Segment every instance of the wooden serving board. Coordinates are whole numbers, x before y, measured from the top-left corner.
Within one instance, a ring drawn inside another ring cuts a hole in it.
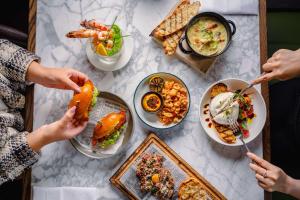
[[[203,187],[210,195],[214,200],[226,200],[226,198],[213,186],[203,177],[196,171],[185,161],[166,144],[153,133],[151,133],[124,163],[116,172],[110,179],[110,181],[114,186],[120,190],[130,199],[134,200],[138,200],[139,198],[124,185],[121,180],[123,176],[131,167],[136,161],[150,146],[155,145],[158,149],[164,153],[164,157],[166,156],[179,168],[186,173],[187,177],[192,177],[196,179],[202,183]],[[177,191],[174,192],[177,193]]]
[[[177,45],[176,51],[173,56],[168,56],[170,57],[174,57],[178,59],[182,62],[193,68],[195,70],[201,73],[205,73],[204,74],[208,71],[210,67],[214,65],[216,58],[206,58],[195,56],[190,54],[186,54],[181,51]],[[179,5],[186,1],[187,2],[193,2],[195,1],[187,0],[179,0],[176,4],[170,11],[166,16],[160,23],[170,16]],[[154,30],[153,30],[150,35],[155,42],[157,42],[162,48],[162,41],[154,37],[153,34]],[[189,49],[186,44],[186,42],[184,42],[183,45],[186,49]],[[185,37],[185,33],[183,33],[181,37]]]

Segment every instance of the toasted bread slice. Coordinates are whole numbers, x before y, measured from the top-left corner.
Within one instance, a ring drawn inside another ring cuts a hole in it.
[[[228,126],[217,124],[217,123],[213,121],[213,124],[215,128],[220,139],[225,142],[231,144],[236,143],[236,137],[233,132]]]
[[[219,83],[215,85],[214,85],[211,90],[210,93],[211,99],[220,94],[221,93],[227,92],[228,90],[227,84],[226,86],[224,83]]]
[[[166,36],[165,40],[163,42],[163,47],[165,51],[165,54],[168,55],[173,55],[176,51],[177,46],[180,39],[183,33],[183,30],[182,29],[168,36]]]
[[[205,200],[210,199],[208,192],[199,181],[194,178],[190,178],[182,182],[178,190],[178,199],[181,200]]]
[[[161,38],[172,34],[178,31],[184,27],[185,27],[188,22],[191,18],[197,14],[200,6],[200,2],[197,1],[191,4],[184,2],[176,9],[175,9],[173,13],[162,22],[159,26],[154,29],[153,36],[156,37]]]
[[[160,26],[163,26],[164,21],[168,18],[172,16],[176,11],[177,10],[182,8],[189,4],[190,4],[190,0],[180,0],[171,10],[161,23],[155,27],[155,28],[150,34],[150,36],[154,36],[157,39],[162,39],[158,37],[159,35],[160,34],[155,34],[158,30]]]

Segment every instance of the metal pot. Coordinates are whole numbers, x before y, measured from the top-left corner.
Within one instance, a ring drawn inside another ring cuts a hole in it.
[[[217,13],[211,12],[202,12],[204,13],[200,13],[192,18],[187,25],[186,29],[185,30],[185,35],[180,39],[179,43],[179,47],[182,52],[186,54],[192,54],[200,57],[207,58],[211,58],[216,57],[226,51],[226,50],[229,46],[231,42],[232,38],[236,31],[236,27],[234,22],[230,20],[225,19],[224,17]],[[220,52],[209,56],[200,54],[191,48],[191,44],[188,37],[187,36],[187,32],[191,26],[198,22],[200,18],[204,18],[202,17],[209,17],[214,19],[219,22],[223,24],[227,32],[228,40],[228,41],[224,49]],[[190,50],[185,49],[182,44],[182,43],[185,39]]]

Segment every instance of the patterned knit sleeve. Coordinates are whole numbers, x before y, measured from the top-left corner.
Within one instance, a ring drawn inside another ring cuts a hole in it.
[[[40,58],[31,52],[16,45],[4,39],[0,39],[0,73],[4,75],[6,77],[11,80],[22,82],[25,82],[26,74],[28,67],[32,61],[40,61]]]
[[[16,112],[17,113],[8,113],[0,112],[0,185],[8,180],[12,180],[19,176],[25,169],[33,165],[39,159],[40,155],[36,152],[32,150],[28,144],[26,136],[29,132],[18,132],[23,129],[23,120],[20,113]]]
[[[12,180],[16,178],[27,168],[28,168],[34,164],[38,159],[40,155],[32,150],[28,144],[26,138],[27,132],[24,132],[17,134],[13,139],[9,139],[6,143],[4,147],[1,148],[0,161],[0,185],[5,182],[9,180]]]

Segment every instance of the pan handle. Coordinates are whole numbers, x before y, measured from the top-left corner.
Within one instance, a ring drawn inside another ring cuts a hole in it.
[[[230,20],[227,20],[227,22],[231,25],[232,29],[231,27],[231,31],[232,37],[236,32],[236,27],[234,22]]]
[[[191,50],[187,50],[183,47],[182,43],[185,39],[186,41],[186,36],[185,36],[181,38],[179,42],[179,47],[182,52],[186,54],[190,54],[193,52]]]

